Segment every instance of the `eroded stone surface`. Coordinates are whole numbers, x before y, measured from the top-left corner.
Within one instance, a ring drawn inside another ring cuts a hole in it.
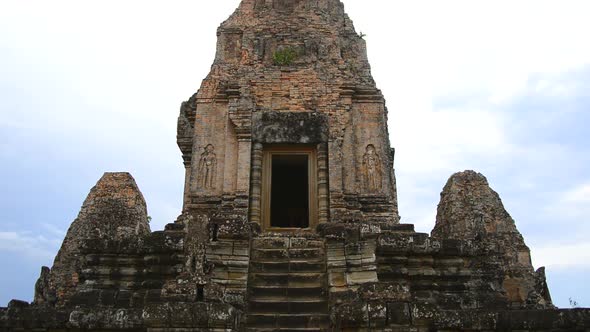
[[[432,232],[433,237],[441,239],[456,239],[478,241],[482,247],[487,248],[486,263],[491,265],[496,263],[498,271],[503,274],[502,286],[508,300],[513,306],[529,306],[552,307],[551,299],[544,278],[544,269],[535,274],[531,261],[530,252],[514,221],[504,207],[498,194],[490,188],[486,178],[482,174],[472,171],[464,171],[452,175],[442,191],[436,219],[436,224]]]
[[[59,305],[63,305],[73,293],[80,280],[81,252],[84,241],[92,239],[139,242],[151,232],[148,221],[146,203],[133,178],[129,173],[105,173],[92,189],[83,204],[78,216],[71,225],[56,257],[50,272],[44,269],[38,283],[39,287],[36,298],[40,304],[56,300]]]
[[[524,245],[522,237],[516,228],[515,222],[505,209],[499,196],[495,191],[491,189],[486,178],[481,174],[470,170],[453,174],[447,182],[441,194],[441,199],[438,207],[435,227],[432,232],[433,236],[441,238],[472,239],[479,237],[492,236],[496,234],[512,234],[518,245]]]

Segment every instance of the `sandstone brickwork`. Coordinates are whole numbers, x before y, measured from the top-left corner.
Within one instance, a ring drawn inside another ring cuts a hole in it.
[[[0,308],[0,331],[148,331],[152,332],[275,331],[582,331],[590,329],[590,309],[558,310],[552,305],[543,267],[534,272],[529,251],[513,220],[483,175],[469,170],[452,176],[443,190],[432,235],[416,232],[412,224],[400,224],[394,166],[394,149],[390,146],[384,98],[371,77],[364,38],[357,34],[340,0],[242,0],[237,10],[219,27],[216,58],[199,90],[181,105],[176,136],[186,174],[181,215],[161,231],[150,232],[145,201],[132,177],[126,173],[106,173],[89,194],[77,219],[72,223],[52,268],[44,267],[35,286],[34,303],[12,300],[6,308]],[[282,205],[272,206],[274,191],[283,193]],[[293,190],[304,180],[303,191]]]

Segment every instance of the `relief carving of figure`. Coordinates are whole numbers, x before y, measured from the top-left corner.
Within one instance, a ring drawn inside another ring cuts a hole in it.
[[[368,192],[379,192],[382,188],[382,184],[381,159],[377,153],[374,145],[370,144],[366,146],[366,151],[363,157],[362,163],[363,165],[363,176],[365,183],[365,187]]]
[[[215,188],[216,170],[217,163],[216,156],[214,152],[214,147],[212,144],[208,144],[204,149],[206,151],[201,154],[201,156],[198,167],[198,186],[203,189],[211,189]]]

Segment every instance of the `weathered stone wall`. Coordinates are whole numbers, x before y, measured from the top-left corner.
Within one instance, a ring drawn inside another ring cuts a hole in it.
[[[543,317],[543,312],[553,319],[557,317],[552,305],[541,296],[547,291],[542,270],[532,277],[536,282],[525,298],[519,302],[514,301],[511,294],[512,285],[506,285],[506,279],[514,277],[514,271],[504,265],[504,258],[509,248],[506,244],[491,240],[481,240],[437,239],[422,233],[413,232],[411,225],[400,225],[393,229],[383,231],[375,241],[377,282],[366,281],[357,287],[350,287],[333,301],[333,325],[342,328],[357,329],[376,328],[385,331],[395,331],[395,326],[429,326],[437,329],[500,330],[504,329],[549,330],[554,327],[581,326],[585,324],[580,321],[548,320]],[[525,311],[506,312],[509,308],[529,309]],[[563,311],[569,317],[577,317],[570,312]],[[515,317],[520,317],[523,321],[511,321]]]
[[[246,309],[246,297],[248,274],[248,269],[250,254],[250,245],[248,240],[221,240],[210,242],[206,248],[206,259],[212,266],[213,270],[210,278],[211,282],[205,295],[207,300],[217,300],[234,305],[238,308],[242,309]]]
[[[94,240],[85,242],[82,252],[84,260],[81,265],[81,278],[75,294],[71,299],[69,305],[74,306],[85,306],[92,307],[97,305],[110,306],[118,308],[125,308],[129,307],[140,308],[150,303],[160,303],[166,300],[166,293],[162,290],[168,280],[176,281],[179,274],[183,269],[185,259],[183,248],[184,233],[176,231],[160,231],[152,233],[145,238],[145,242],[139,245],[123,241]],[[188,292],[182,296],[185,301],[193,300],[192,294]]]
[[[21,331],[47,331],[51,332],[66,331],[94,331],[98,332],[117,331],[192,331],[213,332],[238,331],[239,313],[230,306],[222,303],[209,303],[201,302],[191,303],[173,302],[148,304],[141,308],[117,308],[101,306],[72,308],[34,307],[13,305],[6,308],[0,308],[0,331],[4,332]]]

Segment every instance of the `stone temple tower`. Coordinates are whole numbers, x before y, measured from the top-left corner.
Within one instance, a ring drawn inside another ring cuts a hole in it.
[[[379,225],[396,224],[398,220],[393,154],[388,138],[386,102],[372,79],[363,38],[357,34],[340,1],[334,0],[302,0],[264,1],[244,0],[234,14],[218,28],[217,53],[210,72],[195,95],[182,105],[178,123],[178,143],[183,155],[186,171],[184,211],[193,215],[205,215],[219,225],[220,232],[247,232],[248,228],[255,227],[263,231],[316,231],[318,225],[333,222],[362,223]]]
[[[399,223],[393,150],[388,139],[386,103],[371,76],[364,39],[356,33],[339,0],[242,0],[237,10],[219,27],[216,58],[198,92],[180,106],[177,139],[185,166],[183,209],[178,219],[160,231],[150,231],[146,203],[134,179],[127,173],[106,173],[92,189],[67,234],[52,267],[43,267],[35,288],[34,303],[14,300],[0,310],[0,331],[142,331],[150,332],[277,331],[583,331],[590,327],[590,309],[560,310],[553,307],[543,268],[534,271],[527,245],[497,194],[482,175],[471,170],[452,174],[443,190],[432,234],[414,232],[413,225]]]

